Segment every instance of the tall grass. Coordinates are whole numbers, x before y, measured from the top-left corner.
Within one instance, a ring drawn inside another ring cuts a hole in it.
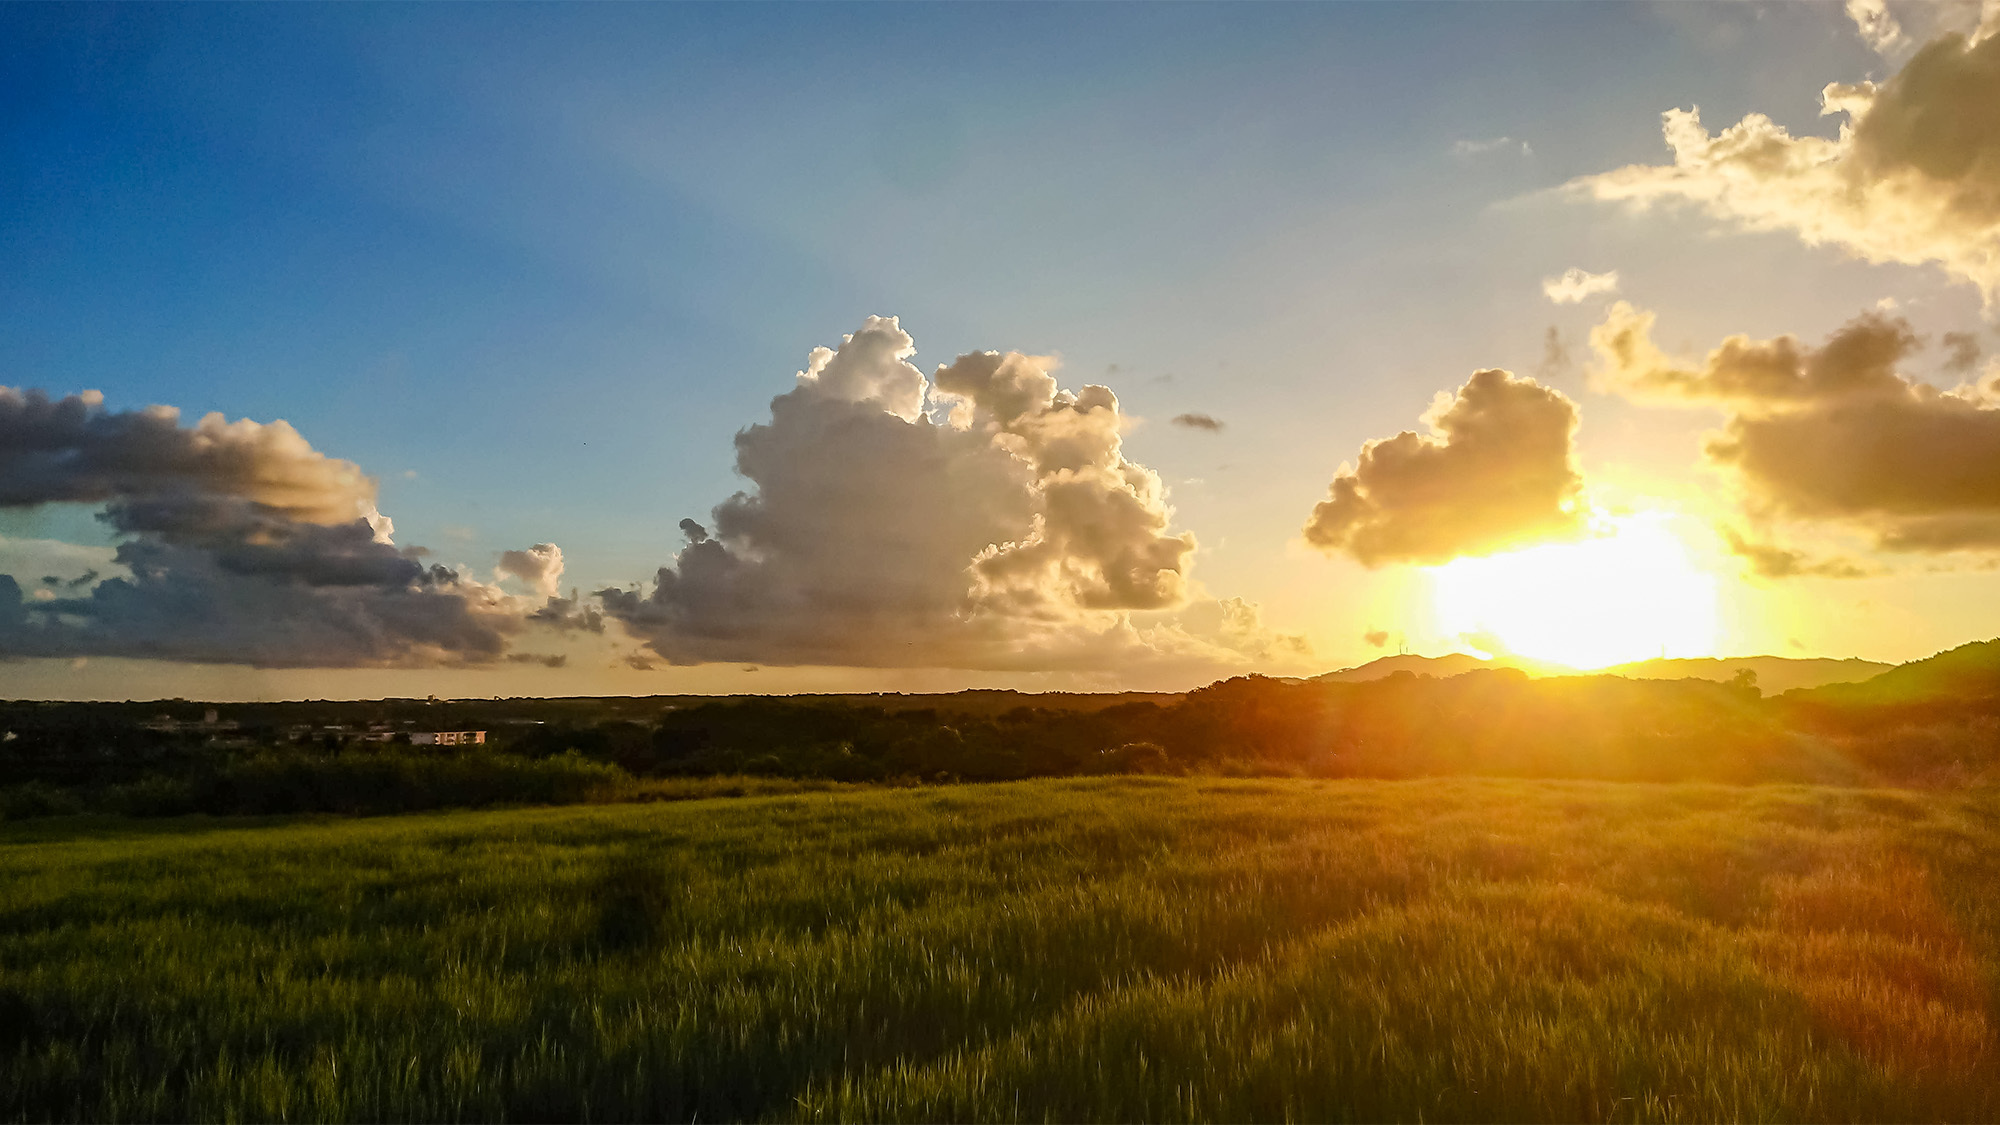
[[[1123,778],[417,816],[387,820],[221,826],[211,821],[0,827],[0,1115],[17,1118],[545,1119],[1991,1119],[2000,1115],[1992,1007],[2000,945],[2000,801],[1988,794],[1511,781],[1327,782]]]

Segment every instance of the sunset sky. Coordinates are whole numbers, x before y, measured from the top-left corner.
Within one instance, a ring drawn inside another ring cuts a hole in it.
[[[0,6],[0,576],[0,697],[262,698],[853,690],[1182,688],[1241,673],[1312,674],[1396,652],[1510,652],[1589,667],[1663,654],[1914,658],[2000,630],[2000,34],[2000,6],[1817,4]]]

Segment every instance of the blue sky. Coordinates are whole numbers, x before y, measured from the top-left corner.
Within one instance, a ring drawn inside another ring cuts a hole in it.
[[[13,5],[0,10],[0,385],[100,391],[115,409],[155,403],[293,424],[319,449],[374,473],[398,539],[477,568],[528,542],[558,541],[583,589],[647,580],[681,545],[676,525],[739,490],[730,436],[765,416],[807,356],[875,314],[900,316],[925,372],[967,350],[1060,355],[1063,384],[1108,383],[1135,419],[1125,450],[1162,475],[1211,593],[1246,597],[1312,638],[1331,666],[1368,656],[1355,637],[1401,577],[1319,557],[1296,544],[1304,515],[1363,442],[1414,426],[1432,397],[1486,366],[1535,374],[1552,324],[1579,354],[1595,309],[1549,305],[1540,281],[1571,267],[1620,271],[1628,295],[1661,315],[1664,337],[1701,351],[1730,331],[1817,337],[1886,296],[1943,325],[1978,321],[1978,293],[1918,266],[1870,266],[1782,234],[1726,234],[1698,217],[1636,214],[1554,193],[1573,177],[1664,159],[1658,115],[1697,103],[1713,128],[1760,110],[1800,132],[1833,133],[1817,99],[1824,83],[1892,73],[1835,5],[1474,4],[1470,5]],[[1583,457],[1642,475],[1683,473],[1706,418],[1659,414],[1588,392],[1578,370],[1549,370],[1544,377],[1584,403]],[[0,536],[111,541],[85,514],[50,506],[0,511]],[[1220,435],[1165,425],[1186,410],[1224,419]]]

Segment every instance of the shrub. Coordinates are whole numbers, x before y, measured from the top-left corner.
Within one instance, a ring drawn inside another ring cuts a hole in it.
[[[0,789],[0,819],[16,820],[78,813],[84,811],[84,804],[75,793],[37,780]]]

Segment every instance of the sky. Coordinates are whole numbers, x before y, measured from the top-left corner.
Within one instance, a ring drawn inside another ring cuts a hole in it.
[[[0,576],[0,697],[212,699],[857,690],[1184,688],[1233,674],[1312,674],[1399,651],[1515,653],[1587,666],[1665,654],[1912,658],[2000,633],[2000,335],[2000,43],[1990,7],[1853,3],[1098,5],[5,5],[0,20]]]

